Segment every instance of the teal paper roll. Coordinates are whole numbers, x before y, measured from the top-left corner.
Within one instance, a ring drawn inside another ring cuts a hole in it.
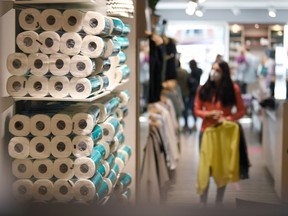
[[[119,61],[118,63],[119,65],[123,65],[126,61],[127,59],[127,55],[122,51],[120,51],[117,56]]]
[[[114,111],[118,108],[120,101],[120,99],[116,97],[114,97],[108,101],[109,102],[105,104],[105,106],[109,114],[109,115],[114,112],[116,112]]]
[[[101,90],[101,82],[99,78],[100,77],[93,76],[92,76],[85,78],[81,78],[73,77],[70,81],[70,96],[73,98],[81,99],[89,97],[93,93]]]
[[[122,194],[127,197],[128,201],[131,197],[131,193],[132,193],[130,188],[129,188]]]
[[[97,193],[96,194],[98,198],[98,201],[101,201],[104,197],[108,195],[109,190],[109,186],[106,179],[105,178],[102,182],[102,183],[99,188]]]
[[[127,49],[129,46],[129,42],[128,38],[124,37],[115,37],[116,39],[120,44],[121,50]]]
[[[115,185],[117,180],[117,176],[115,172],[111,170],[111,171],[108,176],[108,179],[111,181],[112,185]]]
[[[104,162],[102,163],[97,171],[100,175],[101,173],[101,176],[106,177],[107,177],[108,173],[109,175],[110,169],[109,165],[106,161],[102,161]]]
[[[101,87],[102,89],[106,89],[109,85],[110,84],[109,77],[103,74],[99,74],[100,79],[102,82],[102,86]]]
[[[91,179],[91,180],[95,186],[95,189],[98,190],[100,186],[103,181],[103,178],[101,174],[97,172]]]
[[[118,151],[117,153],[117,157],[116,158],[120,159],[125,165],[126,163],[126,156],[124,152]]]
[[[124,27],[124,23],[118,18],[115,18],[113,17],[111,18],[113,22],[113,26],[111,35],[119,36],[123,34]]]
[[[118,164],[114,164],[112,168],[111,167],[111,171],[113,171],[117,177],[118,173],[119,175],[120,169]]]
[[[108,158],[106,160],[109,165],[110,168],[114,166],[115,162],[115,156],[112,154],[110,154]]]
[[[108,122],[112,125],[113,125],[113,126],[115,130],[114,136],[118,131],[120,126],[120,123],[118,119],[116,118],[110,118]]]
[[[129,156],[130,159],[132,151],[130,146],[124,145],[126,146],[123,146],[119,149],[125,151]]]
[[[101,139],[103,135],[103,131],[101,126],[100,125],[96,125],[93,130],[91,134],[91,137],[94,143],[96,143]]]
[[[121,36],[124,37],[128,35],[131,31],[131,26],[128,24],[124,24],[124,26],[123,31]]]
[[[122,132],[118,132],[116,135],[117,138],[119,142],[119,145],[122,145],[123,144],[125,140],[125,136]]]
[[[95,73],[97,74],[102,73],[109,70],[111,67],[111,62],[109,58],[97,58],[95,62],[96,64],[96,68]]]
[[[131,184],[132,180],[132,176],[130,174],[126,173],[121,173],[119,178],[119,182],[116,184],[120,183],[118,184],[121,184],[124,188],[129,186]]]
[[[95,163],[95,167],[99,167],[101,163],[102,160],[102,156],[100,152],[98,151],[94,151],[94,148],[91,155],[91,158],[94,162]]]
[[[104,159],[108,158],[108,157],[110,153],[110,148],[108,143],[104,142],[100,143],[102,144],[99,144],[93,148],[93,152],[96,151],[98,151]]]

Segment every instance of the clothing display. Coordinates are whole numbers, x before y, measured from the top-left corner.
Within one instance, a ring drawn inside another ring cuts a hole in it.
[[[228,121],[224,121],[221,125],[213,127],[209,127],[204,131],[201,144],[200,155],[200,160],[198,168],[197,181],[197,193],[201,195],[205,190],[207,186],[209,181],[210,173],[213,177],[217,187],[221,187],[225,186],[228,182],[235,182],[239,181],[239,127],[237,123],[232,122]]]
[[[107,15],[113,16],[118,15],[125,17],[133,18],[134,16],[134,5],[132,0],[120,0],[122,1],[116,0],[106,0],[107,11]]]
[[[166,54],[165,52],[166,63],[166,67],[165,80],[175,79],[177,78],[176,63],[176,56],[177,52],[176,45],[175,41],[171,38],[168,38],[168,42],[169,43],[165,44],[166,50],[165,48]]]

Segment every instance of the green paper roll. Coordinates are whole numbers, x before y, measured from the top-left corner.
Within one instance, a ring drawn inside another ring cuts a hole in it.
[[[103,135],[103,131],[101,126],[100,125],[96,125],[93,130],[91,134],[91,137],[94,143],[96,143],[101,139]]]

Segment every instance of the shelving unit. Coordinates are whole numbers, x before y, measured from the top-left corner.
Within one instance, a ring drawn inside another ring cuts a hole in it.
[[[135,152],[136,146],[136,123],[135,119],[136,111],[135,91],[136,87],[136,81],[135,74],[130,74],[129,80],[124,80],[118,85],[111,88],[106,91],[89,98],[85,99],[62,98],[60,99],[46,97],[44,98],[39,98],[15,97],[14,101],[25,101],[29,100],[37,102],[38,101],[51,101],[82,102],[97,102],[97,100],[121,90],[128,89],[131,94],[131,102],[128,106],[129,112],[129,116],[125,118],[125,123],[127,121],[125,129],[128,128],[124,132],[126,137],[126,141],[131,144],[132,152]],[[96,10],[104,15],[105,15],[105,5],[106,1],[82,0],[70,1],[72,0],[53,0],[45,1],[39,0],[35,1],[31,0],[32,1],[15,1],[14,8],[35,7],[44,9],[48,7],[59,8],[63,9],[70,8],[84,8],[90,10]],[[19,109],[17,104],[12,101],[11,97],[7,97],[6,91],[4,90],[5,86],[1,91],[1,102],[5,101],[4,106],[1,106],[1,110],[5,111],[9,111],[8,115],[1,115],[1,136],[5,138],[2,139],[2,143],[7,143],[11,136],[8,134],[7,123],[11,117],[15,111]],[[126,24],[130,24],[132,27],[130,34],[128,36],[131,47],[124,51],[129,55],[126,63],[130,66],[131,71],[135,71],[136,57],[135,53],[136,51],[133,45],[136,40],[136,30],[132,28],[135,24],[135,20],[131,19],[124,19]],[[17,21],[15,21],[15,10],[7,12],[9,13],[8,18],[0,18],[0,26],[1,32],[4,25],[1,23],[7,23],[7,20],[12,23],[10,31],[7,31],[8,36],[2,39],[7,40],[15,37],[15,30],[17,26],[13,27]],[[10,53],[15,51],[15,42],[7,43],[8,50],[3,46],[1,54],[2,58],[1,64],[2,71],[7,71],[5,67],[6,58],[5,57]],[[128,165],[123,171],[131,173],[134,179],[136,179],[136,164],[135,154],[133,153]],[[4,185],[4,181],[0,182],[0,190],[8,188],[9,179]],[[131,189],[134,193],[136,186],[136,180],[131,185]],[[7,155],[7,151],[6,148],[1,150],[1,156]],[[5,167],[5,171],[8,168],[7,161],[1,165]],[[3,84],[9,75],[5,72]],[[132,195],[132,201],[134,201],[136,195]],[[0,166],[0,170],[4,170]],[[4,125],[4,120],[7,124]],[[107,202],[107,197],[104,201]]]

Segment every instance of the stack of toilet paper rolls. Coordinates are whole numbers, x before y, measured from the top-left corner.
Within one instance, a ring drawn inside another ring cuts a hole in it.
[[[118,84],[128,80],[130,75],[130,68],[125,64],[127,57],[124,51],[129,45],[129,41],[127,37],[130,31],[130,26],[123,23],[119,18],[106,16],[94,11],[84,11],[73,9],[69,9],[62,11],[55,9],[46,9],[41,11],[34,8],[27,8],[20,11],[18,19],[20,27],[24,30],[18,34],[16,38],[16,43],[19,51],[10,54],[7,59],[7,68],[11,75],[8,80],[6,87],[8,94],[13,97],[58,98],[62,98],[85,99],[97,95],[115,88]]]
[[[9,155],[14,159],[12,163],[12,173],[17,180],[13,183],[13,192],[16,198],[22,200],[51,202],[55,201],[64,202],[96,202],[98,203],[113,192],[120,175],[131,156],[131,147],[125,144],[124,128],[123,119],[119,118],[116,112],[118,109],[123,108],[123,98],[121,99],[120,95],[126,95],[130,92],[120,91],[122,92],[114,92],[111,97],[104,98],[100,101],[89,103],[84,103],[62,104],[58,106],[54,103],[48,104],[44,107],[38,107],[33,109],[34,114],[17,114],[12,117],[9,122],[9,132],[15,136],[10,141],[8,145]],[[40,112],[46,109],[50,113],[44,114]],[[127,103],[130,100],[126,98]]]

